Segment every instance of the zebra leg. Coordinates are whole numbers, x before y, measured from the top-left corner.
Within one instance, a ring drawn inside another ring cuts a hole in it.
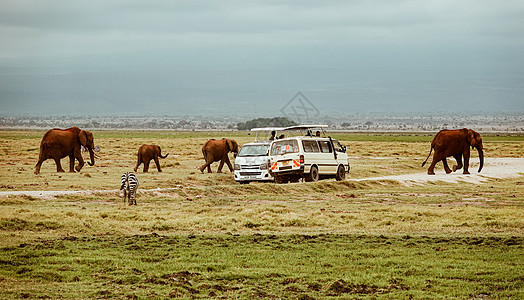
[[[128,194],[128,205],[132,205],[132,200],[133,202],[132,198],[133,196],[133,192],[131,188],[131,187],[129,187]]]

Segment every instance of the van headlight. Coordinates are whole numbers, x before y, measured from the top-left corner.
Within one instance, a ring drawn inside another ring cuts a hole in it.
[[[240,169],[240,164],[234,164],[234,170],[240,170],[241,168]]]
[[[268,164],[266,163],[262,163],[264,164],[260,164],[260,168],[261,170],[265,170],[268,169]]]

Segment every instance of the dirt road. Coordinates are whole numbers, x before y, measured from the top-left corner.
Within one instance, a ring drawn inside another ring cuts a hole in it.
[[[462,170],[449,174],[445,174],[441,164],[437,165],[436,171],[436,175],[429,175],[425,172],[419,173],[400,175],[396,175],[357,179],[351,179],[355,181],[378,180],[393,180],[398,181],[407,186],[418,184],[423,184],[429,182],[433,182],[440,181],[453,183],[455,182],[482,183],[492,178],[514,178],[524,175],[524,158],[486,158],[481,173],[477,173],[478,167],[478,163],[473,162],[469,169],[471,175],[463,175]],[[452,166],[451,159],[448,163]]]
[[[348,179],[351,181],[360,181],[395,180],[407,186],[439,181],[454,183],[465,182],[479,184],[493,178],[515,178],[520,176],[524,176],[524,158],[486,158],[484,167],[481,173],[477,173],[478,163],[472,162],[470,169],[471,175],[463,175],[461,171],[449,174],[445,174],[442,168],[437,169],[437,175],[428,175],[424,172],[411,174],[364,178],[358,179]],[[51,198],[61,195],[85,195],[101,193],[116,193],[120,191],[116,190],[85,190],[83,191],[4,191],[0,192],[0,197],[4,197],[12,195],[26,195],[37,198]],[[175,187],[170,189],[163,189],[141,190],[142,191],[156,191],[161,192],[176,189]]]

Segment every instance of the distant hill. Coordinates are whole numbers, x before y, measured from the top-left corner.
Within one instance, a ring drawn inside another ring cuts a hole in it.
[[[259,118],[244,122],[237,123],[237,130],[251,130],[252,128],[269,127],[286,127],[290,126],[299,125],[295,122],[290,120],[286,117],[277,117],[273,118]]]

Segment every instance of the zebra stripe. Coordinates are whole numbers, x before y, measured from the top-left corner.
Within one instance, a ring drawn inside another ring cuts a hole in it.
[[[136,199],[137,191],[139,184],[138,178],[135,174],[130,172],[127,172],[122,175],[121,180],[121,185],[120,190],[124,190],[124,204],[126,200],[127,197],[128,199],[129,206],[135,204],[136,206]]]

